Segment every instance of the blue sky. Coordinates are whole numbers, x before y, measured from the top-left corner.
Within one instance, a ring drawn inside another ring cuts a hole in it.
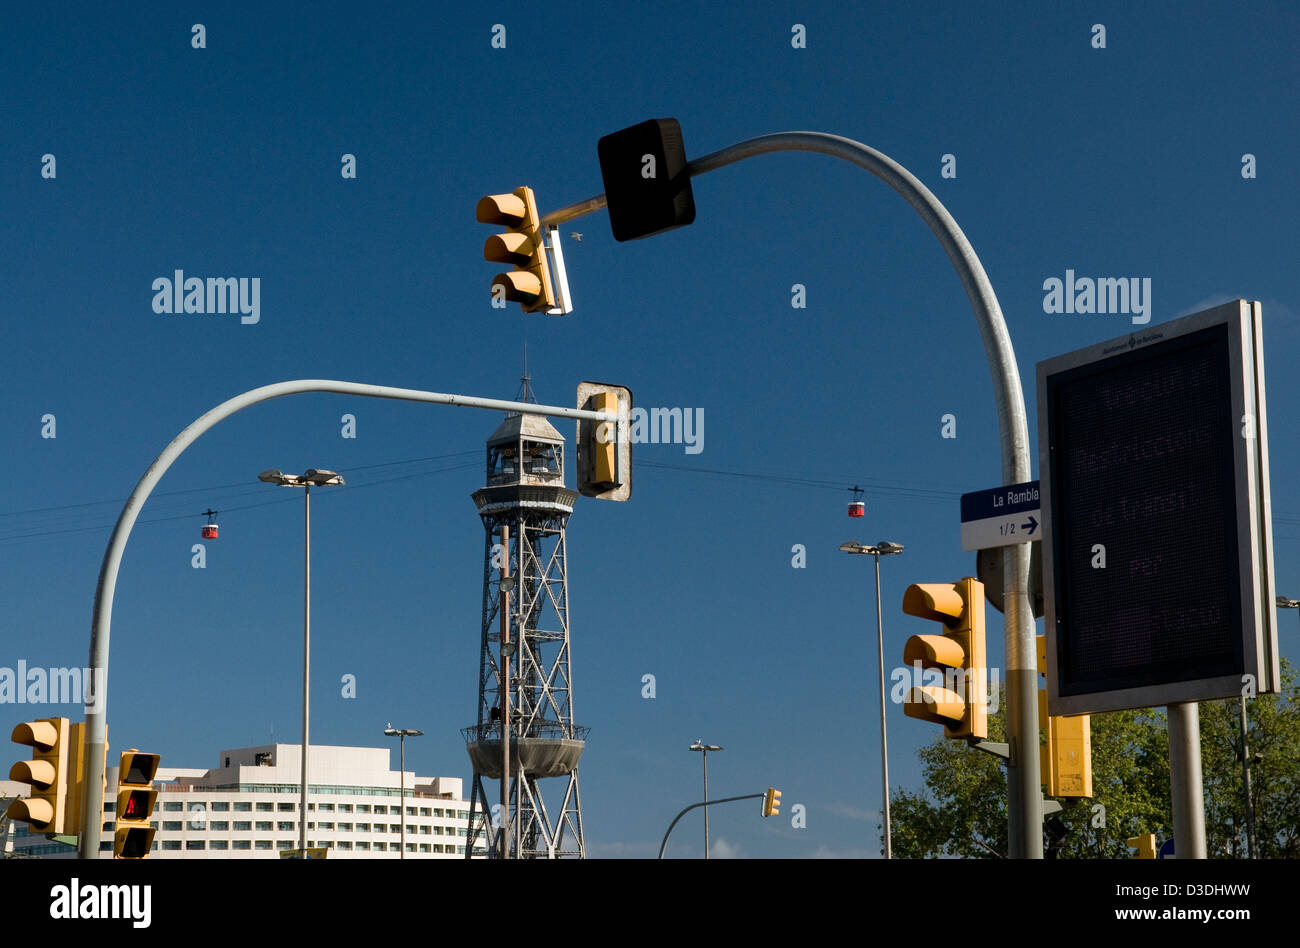
[[[759,857],[875,854],[880,790],[871,562],[836,551],[845,539],[901,541],[907,552],[883,564],[886,665],[898,664],[907,635],[930,630],[898,609],[907,583],[954,580],[974,570],[959,541],[958,495],[1001,483],[996,420],[984,351],[960,283],[934,237],[902,199],[866,172],[821,155],[761,156],[695,179],[696,223],[644,241],[616,244],[603,211],[563,228],[574,313],[556,318],[491,309],[477,198],[530,184],[544,213],[602,191],[596,140],[649,117],[678,117],[692,158],[763,133],[809,128],[861,140],[903,163],[942,199],[978,252],[1004,309],[1025,389],[1036,465],[1035,362],[1129,332],[1127,316],[1045,314],[1043,281],[1066,274],[1151,278],[1152,325],[1239,296],[1263,301],[1278,592],[1300,597],[1300,495],[1294,483],[1297,319],[1297,13],[1286,4],[1183,4],[1161,7],[935,4],[656,5],[636,12],[594,4],[465,8],[142,4],[111,11],[94,6],[0,13],[0,78],[8,100],[0,134],[0,259],[4,260],[0,513],[0,666],[84,665],[96,577],[113,520],[144,468],[185,425],[230,395],[278,380],[326,378],[504,398],[515,396],[525,341],[538,399],[567,406],[583,378],[628,384],[641,406],[704,408],[704,452],[638,444],[636,461],[825,481],[827,488],[637,465],[629,503],[580,502],[568,531],[575,713],[592,730],[580,773],[588,845],[593,856],[652,856],[672,815],[699,794],[698,738],[727,747],[710,762],[710,791],[729,796],[776,786],[807,809],[807,828],[757,817],[757,803],[716,808],[710,829],[722,852]],[[427,732],[406,750],[416,773],[471,776],[459,729],[475,720],[483,531],[471,500],[496,412],[305,394],[255,407],[221,424],[171,467],[133,533],[117,588],[110,672],[110,743],[162,752],[165,766],[215,766],[219,748],[299,739],[302,497],[255,481],[261,469],[334,468],[349,481],[313,502],[313,741],[379,746],[386,721]],[[188,275],[260,278],[261,320],[153,313],[151,282],[179,268]],[[936,730],[889,707],[892,784],[920,787],[915,752]],[[189,564],[206,508],[221,510],[221,531],[200,571]],[[1282,654],[1300,661],[1300,628],[1282,614]],[[699,852],[698,817],[675,832],[680,855]],[[852,483],[868,486],[866,519],[845,517]],[[1002,660],[1001,620],[990,610],[990,658]],[[340,177],[341,155],[356,155],[356,180]],[[340,437],[342,414],[356,415],[358,437]],[[957,438],[940,437],[943,414],[957,415]],[[192,24],[206,26],[206,49],[191,48]],[[807,308],[791,308],[793,284],[806,286]],[[807,568],[791,568],[793,545],[806,545]],[[656,698],[641,698],[642,675],[656,675]],[[807,48],[792,48],[792,24],[806,26]],[[955,155],[957,177],[940,177],[942,155]],[[40,437],[44,414],[56,416],[57,438]],[[1257,178],[1242,178],[1242,155],[1255,155]],[[42,178],[42,155],[55,155],[57,177]],[[491,47],[496,23],[506,26],[506,49]],[[346,674],[356,675],[357,697],[340,696]]]

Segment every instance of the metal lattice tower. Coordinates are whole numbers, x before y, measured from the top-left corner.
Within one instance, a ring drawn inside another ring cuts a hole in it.
[[[578,493],[564,487],[564,437],[542,416],[510,413],[487,441],[487,485],[472,495],[485,529],[483,599],[477,724],[463,730],[474,771],[466,856],[471,857],[480,838],[487,843],[487,856],[500,857],[504,820],[500,816],[500,783],[503,774],[502,721],[502,576],[508,576],[507,641],[514,650],[506,660],[509,704],[509,858],[585,857],[577,768],[588,730],[574,725],[573,713],[565,531]],[[536,402],[525,373],[518,400]],[[485,782],[497,781],[497,794],[488,796]],[[548,809],[540,784],[545,783],[553,805]]]

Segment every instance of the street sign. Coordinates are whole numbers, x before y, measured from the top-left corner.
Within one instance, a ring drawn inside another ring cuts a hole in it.
[[[1175,842],[1174,838],[1170,837],[1160,847],[1157,854],[1157,859],[1172,859],[1176,858],[1175,851]]]
[[[1279,691],[1260,303],[1240,300],[1038,363],[1039,464],[1044,527],[1043,558],[1051,715],[1072,715],[1168,705]]]
[[[675,118],[653,119],[602,137],[598,143],[598,155],[613,236],[619,241],[638,239],[692,223],[696,216],[687,158],[680,126]]]
[[[1039,493],[1039,482],[1035,480],[1020,484],[1003,486],[965,494],[961,498],[961,537],[963,550],[974,551],[1040,540],[1042,533]]]

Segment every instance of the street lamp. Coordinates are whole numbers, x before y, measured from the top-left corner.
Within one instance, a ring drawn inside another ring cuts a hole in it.
[[[400,758],[400,764],[401,832],[400,858],[404,859],[405,849],[405,830],[404,761],[404,739],[408,736],[414,737],[423,736],[423,732],[415,729],[395,729],[389,722],[384,732],[386,736],[399,736]]]
[[[703,756],[704,796],[704,801],[706,805],[708,801],[707,766],[707,753],[721,751],[725,748],[715,745],[704,745],[698,738],[695,743],[688,748],[692,751],[702,752]],[[707,805],[704,810],[705,844],[705,859],[709,859],[709,835],[708,812]]]
[[[331,471],[310,469],[302,475],[284,474],[274,468],[258,474],[258,480],[282,486],[305,488],[305,578],[304,613],[303,711],[301,761],[300,824],[300,858],[306,858],[307,838],[309,719],[310,616],[310,486],[344,485],[346,481],[338,474]]]
[[[878,632],[878,657],[880,696],[880,719],[882,742],[883,817],[884,837],[884,858],[892,859],[887,744],[885,690],[883,664],[883,621],[882,617],[879,560],[880,556],[902,554],[903,545],[887,541],[878,541],[875,546],[868,546],[850,540],[839,547],[841,551],[852,554],[869,554],[875,556],[875,576]]]

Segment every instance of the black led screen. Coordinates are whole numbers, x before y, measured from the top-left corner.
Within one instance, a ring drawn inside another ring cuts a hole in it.
[[[1232,417],[1227,326],[1219,325],[1048,376],[1046,380],[1052,491],[1051,497],[1059,693],[1068,696],[1243,673],[1233,439],[1242,437],[1242,420]]]

